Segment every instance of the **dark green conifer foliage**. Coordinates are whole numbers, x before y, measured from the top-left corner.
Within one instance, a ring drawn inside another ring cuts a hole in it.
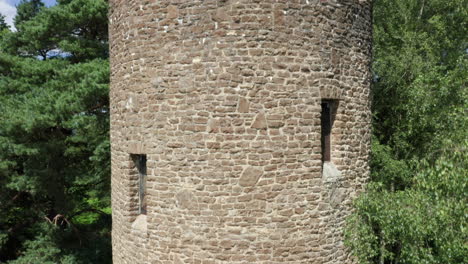
[[[5,20],[5,16],[1,14],[0,15],[0,32],[5,31],[3,30],[9,29],[9,25],[7,24]]]
[[[468,154],[468,116],[465,112],[468,108],[468,2],[464,0],[375,0],[374,7],[373,111],[374,115],[371,169],[371,181],[367,190],[355,203],[356,210],[349,220],[347,231],[347,243],[360,263],[394,264],[399,263],[413,264],[428,263],[468,263],[467,231],[468,215],[468,180],[467,176]]]
[[[14,24],[17,29],[18,29],[22,28],[20,26],[22,23],[30,20],[36,16],[44,6],[44,3],[40,0],[21,0],[21,1],[17,6],[17,14],[13,20]]]
[[[0,37],[0,242],[0,261],[17,264],[28,263],[111,263],[110,232],[111,219],[110,208],[109,102],[108,95],[109,72],[107,42],[107,1],[101,0],[60,1],[58,5],[50,8],[42,7],[32,16],[15,20],[19,29],[15,32],[7,30]]]

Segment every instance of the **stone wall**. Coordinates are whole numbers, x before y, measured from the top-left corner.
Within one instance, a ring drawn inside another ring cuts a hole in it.
[[[111,116],[113,239],[114,263],[314,263],[325,264],[351,262],[343,244],[342,230],[352,199],[362,187],[369,175],[368,166],[370,135],[370,89],[371,1],[367,0],[132,0],[111,0],[110,26],[111,48]],[[331,162],[323,163],[321,151],[321,103],[324,98],[337,101],[331,137]],[[147,215],[138,215],[138,173],[129,154],[147,154]]]

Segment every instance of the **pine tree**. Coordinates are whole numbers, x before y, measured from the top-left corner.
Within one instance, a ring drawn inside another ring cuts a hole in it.
[[[0,32],[4,30],[9,29],[9,25],[7,24],[5,20],[5,16],[1,14],[0,15]]]
[[[18,29],[22,28],[19,26],[24,22],[28,21],[35,17],[41,10],[44,6],[44,3],[40,0],[21,0],[21,1],[17,6],[17,14],[13,20],[16,28]]]
[[[16,32],[7,32],[0,40],[0,132],[0,223],[0,262],[23,263],[111,263],[110,232],[110,192],[109,107],[108,91],[109,73],[107,42],[107,0],[73,0],[60,2],[51,8],[41,7],[30,16],[23,16],[15,21],[20,29]],[[32,2],[23,1],[20,5]]]

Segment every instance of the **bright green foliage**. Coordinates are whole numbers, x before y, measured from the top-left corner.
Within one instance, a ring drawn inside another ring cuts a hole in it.
[[[346,233],[348,244],[360,263],[396,264],[401,263],[413,264],[428,263],[468,263],[468,236],[466,224],[468,220],[467,175],[468,156],[467,152],[468,140],[466,132],[468,128],[468,90],[466,86],[468,78],[468,2],[464,0],[375,0],[374,5],[374,54],[373,67],[374,75],[373,92],[374,130],[371,166],[371,181],[366,192],[357,199],[355,205],[356,210],[350,218]]]
[[[395,192],[384,190],[379,185],[371,184],[367,192],[358,199],[355,204],[357,212],[350,217],[347,238],[348,242],[355,255],[359,257],[360,263],[468,263],[468,248],[466,244],[468,216],[466,214],[468,200],[466,196],[468,189],[466,174],[468,167],[468,155],[465,150],[455,150],[451,153],[448,153],[430,164],[426,161],[421,162],[411,188]]]
[[[9,31],[0,36],[0,133],[0,225],[0,262],[12,260],[13,264],[28,263],[111,263],[110,244],[110,192],[109,105],[108,93],[109,71],[107,45],[107,2],[103,0],[63,0],[59,5],[49,8],[42,7],[31,19],[22,21],[17,32]],[[57,53],[50,52],[58,48]]]

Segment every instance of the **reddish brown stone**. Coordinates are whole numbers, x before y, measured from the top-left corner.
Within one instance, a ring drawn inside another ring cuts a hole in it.
[[[179,14],[178,10],[176,6],[171,5],[167,7],[167,11],[166,18],[169,19],[174,19],[178,17],[179,15]]]

